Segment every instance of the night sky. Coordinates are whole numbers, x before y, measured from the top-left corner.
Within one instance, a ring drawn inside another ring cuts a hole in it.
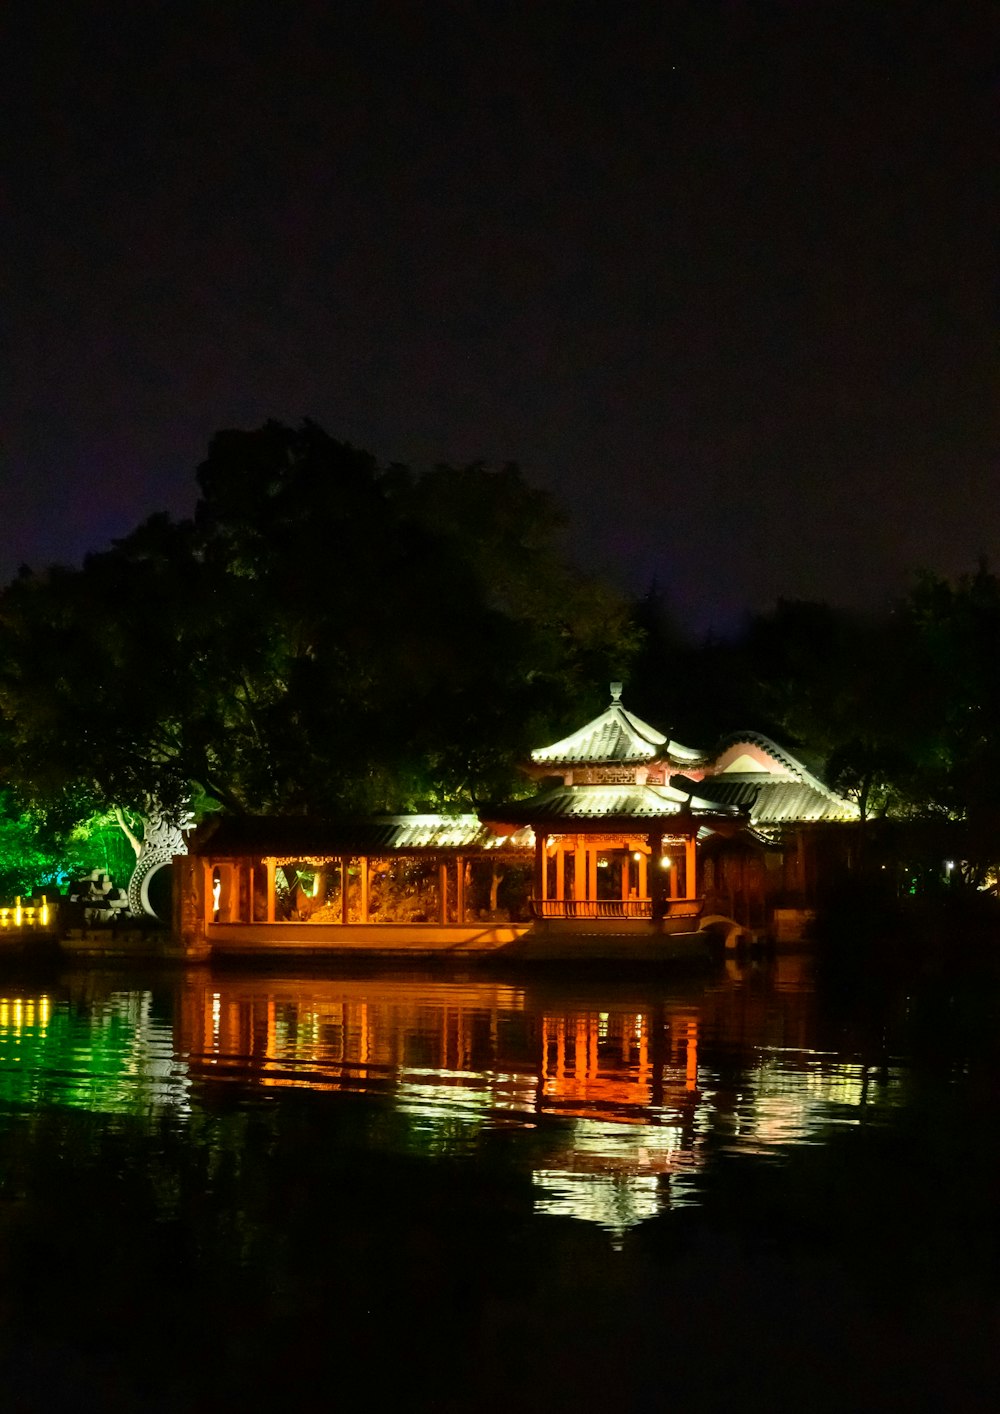
[[[0,26],[3,281],[0,392],[0,578],[102,547],[155,510],[191,511],[195,469],[214,429],[312,417],[335,436],[412,463],[516,460],[569,509],[578,557],[640,591],[655,577],[685,624],[724,628],[780,595],[879,605],[920,565],[953,574],[1000,553],[1000,498],[995,470],[994,211],[993,7],[974,3],[762,3],[365,2],[8,0]]]

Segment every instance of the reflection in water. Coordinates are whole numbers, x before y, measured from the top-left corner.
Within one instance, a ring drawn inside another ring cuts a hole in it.
[[[187,1111],[190,1085],[184,1063],[175,1053],[172,1025],[152,1019],[150,992],[111,991],[82,1009],[65,999],[55,1000],[48,993],[0,996],[0,1106],[9,1107],[64,1105],[97,1112]]]
[[[7,1107],[68,1105],[106,1112],[189,1112],[208,1102],[216,1088],[237,1086],[246,1103],[274,1102],[286,1088],[359,1094],[403,1119],[410,1149],[430,1154],[470,1154],[492,1137],[514,1142],[521,1165],[531,1171],[538,1211],[585,1217],[616,1233],[663,1209],[699,1202],[698,1175],[710,1159],[735,1152],[780,1156],[791,1146],[820,1142],[833,1128],[875,1116],[902,1093],[903,1073],[884,1066],[873,1073],[860,1057],[817,1047],[813,989],[799,962],[760,976],[733,966],[707,983],[587,984],[464,982],[185,974],[163,994],[102,985],[98,976],[77,977],[57,993],[0,997],[0,1104]]]

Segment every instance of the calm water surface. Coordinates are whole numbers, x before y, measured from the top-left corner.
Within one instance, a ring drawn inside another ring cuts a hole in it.
[[[313,1389],[362,1370],[374,1408],[403,1399],[413,1409],[663,1407],[663,1361],[670,1363],[669,1402],[727,1410],[739,1384],[741,1409],[994,1408],[999,1321],[996,1198],[1000,1009],[994,980],[815,975],[810,959],[793,957],[690,977],[373,977],[196,971],[115,974],[87,969],[30,981],[0,976],[0,1368],[11,1409],[93,1408],[177,1411],[256,1407],[261,1394],[305,1408]]]
[[[394,1143],[428,1155],[474,1154],[492,1130],[512,1136],[504,1151],[531,1176],[536,1211],[576,1216],[616,1233],[666,1207],[699,1203],[705,1168],[731,1154],[782,1158],[801,1145],[822,1145],[839,1128],[882,1124],[893,1109],[908,1104],[910,1057],[896,1050],[887,1029],[894,1021],[902,1045],[908,997],[896,997],[888,1014],[859,1029],[856,1014],[822,1015],[809,961],[794,957],[766,967],[733,965],[706,980],[610,982],[445,980],[188,974],[145,981],[91,972],[65,976],[43,988],[8,986],[0,1000],[0,1104],[6,1111],[71,1106],[102,1114],[172,1115],[182,1122],[231,1087],[245,1105],[275,1105],[293,1087],[323,1095],[314,1115],[319,1126],[342,1095],[362,1096],[366,1104],[399,1117]]]

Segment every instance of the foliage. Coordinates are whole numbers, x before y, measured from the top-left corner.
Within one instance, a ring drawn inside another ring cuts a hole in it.
[[[51,882],[58,869],[57,863],[40,830],[38,820],[28,812],[19,810],[13,804],[8,792],[0,792],[0,902],[6,904],[17,896],[30,897],[37,886]]]
[[[114,802],[141,812],[150,796],[175,815],[193,792],[237,811],[290,810],[319,813],[462,805],[514,788],[514,765],[544,733],[579,711],[595,684],[622,673],[638,641],[619,598],[571,570],[559,545],[560,518],[546,495],[527,486],[517,469],[439,468],[420,476],[335,441],[312,422],[295,429],[271,422],[257,431],[217,433],[198,472],[200,497],[191,523],[155,516],[108,551],[88,557],[82,569],[23,575],[0,595],[0,730],[8,777],[29,800],[49,808],[65,793],[93,808]]]
[[[927,572],[920,576],[907,602],[908,618],[921,649],[919,696],[922,712],[933,727],[934,769],[926,773],[925,788],[937,811],[965,823],[963,873],[969,882],[980,884],[1000,859],[1000,602],[1000,582],[983,561],[974,572],[951,581]]]
[[[905,613],[874,614],[842,609],[828,604],[781,600],[772,612],[752,620],[746,642],[758,703],[782,735],[816,753],[832,786],[857,800],[862,817],[905,809],[919,789],[916,780],[931,748],[926,722],[909,688],[920,655]]]
[[[655,590],[630,608],[606,586],[575,571],[563,550],[561,516],[548,496],[527,484],[516,467],[388,467],[308,424],[217,433],[197,474],[200,497],[190,522],[157,515],[79,568],[23,573],[0,594],[0,758],[4,783],[18,794],[0,824],[10,879],[29,887],[54,863],[53,849],[108,850],[108,823],[74,840],[70,828],[113,805],[142,814],[151,797],[175,815],[194,797],[199,810],[333,812],[467,807],[518,790],[515,766],[539,740],[561,734],[600,706],[607,679],[630,676],[629,702],[637,711],[697,746],[733,725],[761,730],[788,742],[858,803],[863,815],[963,822],[972,879],[1000,856],[1000,584],[985,564],[955,582],[925,573],[902,602],[878,614],[783,599],[732,641],[687,642]]]
[[[626,693],[628,704],[637,714],[681,742],[692,747],[709,747],[713,741],[736,728],[766,729],[756,691],[752,690],[743,641],[712,636],[693,642],[673,616],[660,589],[654,584],[632,607],[632,620],[640,645],[631,670]]]
[[[955,855],[954,877],[980,886],[1000,859],[1000,582],[985,564],[953,581],[927,572],[917,576],[905,598],[879,612],[850,610],[824,603],[780,599],[770,611],[752,616],[734,639],[691,644],[676,627],[655,589],[632,607],[643,640],[628,698],[641,713],[695,745],[709,745],[719,723],[762,731],[788,744],[835,788],[858,802],[863,820],[886,816],[911,829],[896,832],[913,861],[926,854],[930,872],[941,875],[943,857]]]
[[[99,869],[120,883],[127,882],[134,860],[111,813],[93,815],[68,829],[61,828],[57,818],[43,811],[19,806],[10,791],[0,791],[0,902],[6,903],[18,896],[29,897],[47,889],[51,892],[64,886],[66,882]]]
[[[845,610],[827,604],[780,601],[774,609],[751,620],[730,662],[734,667],[732,693],[759,727],[788,741],[802,753],[816,752],[821,770],[831,785],[858,800],[863,817],[888,816],[913,823],[912,841],[932,840],[938,870],[943,849],[956,856],[955,876],[980,886],[1000,856],[1000,582],[984,563],[973,573],[951,580],[925,572],[916,578],[906,598],[880,614]]]

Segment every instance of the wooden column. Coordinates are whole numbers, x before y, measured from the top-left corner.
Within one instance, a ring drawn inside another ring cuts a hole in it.
[[[590,844],[587,851],[588,859],[588,899],[597,900],[597,848],[592,844]]]
[[[632,861],[630,848],[626,847],[622,864],[621,877],[621,896],[623,901],[628,900],[630,893],[631,871]]]
[[[369,862],[367,856],[362,856],[360,860],[360,922],[366,925],[369,921]]]
[[[340,862],[341,898],[341,925],[347,925],[349,921],[349,898],[348,894],[349,874],[349,862],[347,856],[342,856]]]
[[[237,868],[235,883],[236,891],[233,921],[254,923],[253,903],[253,879],[254,871],[252,863],[241,860]]]
[[[440,861],[438,873],[439,879],[439,924],[444,925],[448,923],[448,916],[447,861]]]
[[[276,916],[276,861],[273,857],[266,860],[267,876],[266,922],[274,924]]]
[[[679,897],[679,884],[678,871],[676,867],[676,862],[671,856],[671,866],[669,870],[669,895],[672,900]]]
[[[666,871],[661,866],[662,843],[662,834],[658,832],[650,832],[648,839],[650,848],[649,865],[649,893],[651,904],[651,917],[654,921],[663,918],[666,881],[664,877]]]
[[[696,859],[696,838],[693,834],[686,838],[685,845],[685,886],[686,896],[690,898],[697,896]]]
[[[560,841],[557,851],[556,858],[556,898],[562,902],[565,898],[565,855],[564,842]]]
[[[231,863],[225,863],[220,866],[220,897],[219,918],[220,922],[232,922],[233,867]]]
[[[456,871],[456,922],[462,925],[465,921],[465,860],[460,855],[457,860]]]
[[[648,856],[644,853],[640,852],[638,864],[638,877],[637,896],[640,900],[644,900],[649,897],[648,890]]]
[[[213,867],[207,862],[202,864],[203,876],[203,902],[204,920],[206,924],[214,922],[215,913],[213,891]],[[268,919],[273,922],[273,917]]]
[[[545,893],[545,835],[539,831],[535,832],[534,887],[534,895],[536,900],[540,901],[544,899]]]
[[[582,836],[576,835],[574,846],[574,900],[586,898],[587,863]]]

